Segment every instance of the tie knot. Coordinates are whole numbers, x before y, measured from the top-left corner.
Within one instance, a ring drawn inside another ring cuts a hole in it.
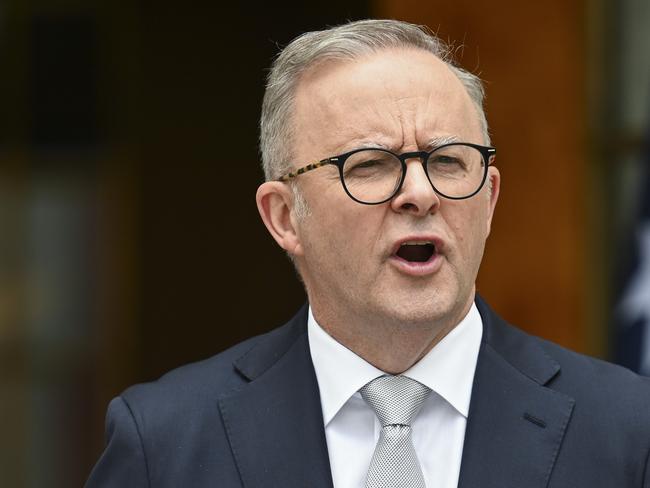
[[[402,375],[394,376],[387,375],[371,381],[361,388],[359,392],[367,403],[374,411],[383,427],[397,424],[410,426],[422,406],[424,401],[431,392],[429,388],[415,380]]]

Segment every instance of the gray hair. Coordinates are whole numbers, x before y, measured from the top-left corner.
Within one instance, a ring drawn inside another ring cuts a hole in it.
[[[266,180],[274,180],[291,170],[293,126],[292,120],[295,92],[301,75],[315,64],[328,60],[352,60],[389,48],[411,48],[420,49],[431,53],[443,61],[458,78],[466,89],[477,110],[485,144],[489,144],[488,124],[483,107],[484,89],[480,78],[454,64],[450,47],[431,32],[427,27],[394,20],[361,20],[320,31],[305,33],[295,39],[283,49],[273,63],[267,78],[267,84],[262,106],[260,125],[260,147]]]

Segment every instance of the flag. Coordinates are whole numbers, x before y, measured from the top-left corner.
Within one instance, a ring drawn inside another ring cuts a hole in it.
[[[644,375],[650,376],[650,130],[648,130],[641,169],[642,177],[642,184],[639,190],[639,199],[638,212],[634,227],[633,246],[629,258],[628,270],[625,274],[620,297],[615,309],[616,337],[616,348],[615,361]]]

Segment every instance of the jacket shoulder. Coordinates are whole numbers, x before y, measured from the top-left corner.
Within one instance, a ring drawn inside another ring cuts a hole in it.
[[[120,396],[128,405],[136,419],[143,413],[163,419],[172,417],[181,409],[188,408],[197,414],[203,409],[213,411],[216,403],[221,396],[240,388],[248,382],[245,369],[238,366],[238,362],[252,358],[259,363],[272,361],[274,355],[280,355],[286,345],[290,343],[300,324],[300,314],[284,325],[264,334],[247,339],[212,357],[176,368],[154,381],[134,385],[125,390]]]
[[[484,325],[484,340],[514,367],[538,382],[559,390],[570,389],[577,393],[605,395],[609,393],[627,393],[626,397],[648,400],[650,393],[650,378],[641,376],[621,366],[576,352],[543,338],[532,335],[517,327],[510,324],[497,315],[482,298],[477,297],[477,303]],[[540,364],[545,365],[543,374],[540,374]],[[563,391],[570,395],[572,391]]]
[[[146,402],[150,399],[154,401],[160,394],[169,400],[171,394],[174,399],[180,399],[186,396],[193,397],[211,393],[215,394],[237,387],[243,380],[234,368],[233,363],[236,359],[254,348],[257,343],[263,340],[266,334],[248,339],[229,348],[211,357],[175,368],[154,381],[134,385],[126,389],[121,396],[131,402]]]
[[[567,389],[566,393],[583,396],[593,395],[600,399],[600,403],[609,403],[609,408],[613,410],[627,406],[633,409],[643,404],[650,405],[650,378],[642,376],[626,368],[609,362],[572,351],[547,340],[531,336],[549,356],[555,359],[560,365],[560,371],[556,378],[551,382],[552,387],[562,390]],[[650,418],[650,411],[646,411],[646,416]]]
[[[627,424],[631,428],[650,434],[650,411],[647,407],[650,403],[650,378],[641,376],[623,367],[573,351],[545,339],[537,337],[509,324],[500,317],[479,297],[477,303],[485,326],[484,341],[514,368],[546,388],[565,394],[576,401],[576,414],[585,413],[587,418],[605,425],[613,422],[622,427]]]

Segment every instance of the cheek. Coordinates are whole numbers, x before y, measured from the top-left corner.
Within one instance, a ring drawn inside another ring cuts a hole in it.
[[[373,219],[364,212],[351,212],[346,214],[330,227],[333,234],[332,238],[341,251],[350,256],[352,261],[360,261],[374,252],[374,244],[378,236],[379,230],[377,226],[373,223]]]
[[[459,252],[463,254],[463,260],[472,261],[476,258],[479,259],[487,237],[487,211],[482,207],[476,206],[469,208],[461,209],[457,212],[450,212],[448,216],[448,222]]]
[[[372,207],[362,207],[358,204],[354,206],[343,206],[337,212],[333,207],[318,215],[314,214],[309,218],[313,218],[319,230],[315,230],[312,234],[313,239],[320,239],[320,242],[316,243],[322,254],[328,256],[331,262],[336,263],[342,273],[350,272],[358,277],[372,270],[370,261],[375,259],[380,251],[379,243],[381,238],[382,220],[382,213],[373,211]]]
[[[351,215],[336,211],[331,207],[322,207],[324,208],[313,209],[310,215],[305,218],[301,238],[316,260],[326,256],[329,261],[345,261],[348,254],[352,253],[354,248],[359,242],[360,225],[354,225],[356,219]]]

